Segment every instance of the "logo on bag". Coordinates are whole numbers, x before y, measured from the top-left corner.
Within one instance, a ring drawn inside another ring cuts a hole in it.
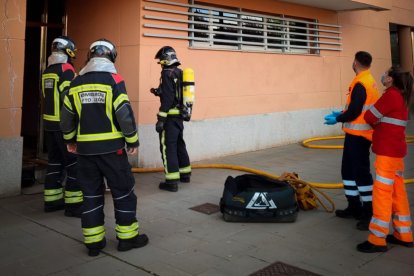
[[[276,209],[277,207],[273,200],[272,199],[268,200],[267,198],[267,194],[266,192],[260,193],[262,192],[256,192],[246,207],[246,209]]]

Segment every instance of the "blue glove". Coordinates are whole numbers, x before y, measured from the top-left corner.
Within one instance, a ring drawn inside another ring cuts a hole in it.
[[[325,116],[325,123],[323,124],[330,125],[334,125],[338,122],[337,121],[335,116],[331,114],[332,115],[329,115]]]
[[[332,115],[336,118],[337,117],[343,113],[342,111],[332,111],[331,115]]]

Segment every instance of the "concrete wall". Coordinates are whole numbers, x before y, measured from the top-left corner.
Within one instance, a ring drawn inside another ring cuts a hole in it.
[[[22,162],[22,152],[23,142],[20,135],[21,127],[21,115],[23,83],[24,61],[26,4],[26,0],[6,1],[2,0],[0,12],[0,116],[0,175],[0,197],[19,194]]]

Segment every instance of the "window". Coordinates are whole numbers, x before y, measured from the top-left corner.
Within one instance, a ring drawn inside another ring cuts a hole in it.
[[[187,4],[169,1],[157,0],[145,0],[149,2],[163,4],[170,8],[163,8],[147,6],[143,9],[157,12],[162,15],[144,15],[144,18],[153,21],[161,21],[166,25],[154,24],[144,24],[144,27],[168,31],[168,33],[144,33],[144,36],[150,36],[189,40],[189,47],[198,48],[229,49],[236,50],[296,53],[318,54],[320,50],[329,50],[340,51],[341,47],[339,26],[328,24],[319,24],[316,19],[300,18],[278,14],[261,13],[243,10],[242,9],[208,5],[204,3],[191,1]],[[182,23],[182,27],[178,27],[176,23]],[[174,23],[169,26],[168,22]]]

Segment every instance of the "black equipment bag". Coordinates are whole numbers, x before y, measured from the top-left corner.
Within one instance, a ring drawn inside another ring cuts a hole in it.
[[[260,175],[249,174],[245,174],[236,177],[228,176],[225,183],[224,188],[223,195],[220,201],[220,209],[223,214],[224,220],[230,222],[292,222],[296,220],[298,211],[298,206],[295,191],[288,182],[271,179]]]

